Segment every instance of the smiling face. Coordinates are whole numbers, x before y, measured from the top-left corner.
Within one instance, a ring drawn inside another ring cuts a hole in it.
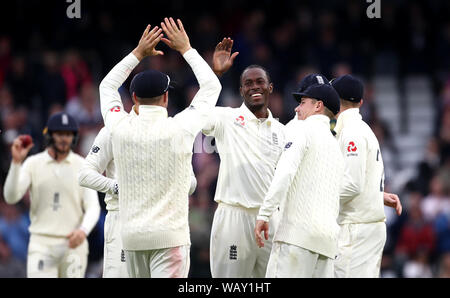
[[[268,107],[269,96],[273,90],[273,84],[270,82],[265,70],[256,67],[254,68],[249,68],[245,70],[241,77],[241,82],[240,93],[243,98],[245,103],[249,110],[254,111],[264,107]]]

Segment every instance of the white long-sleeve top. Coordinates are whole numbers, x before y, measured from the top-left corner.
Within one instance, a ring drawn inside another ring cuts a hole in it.
[[[29,229],[30,233],[58,237],[65,237],[79,227],[88,235],[97,222],[100,214],[100,207],[96,191],[79,186],[77,176],[83,162],[83,158],[77,154],[71,152],[66,159],[60,162],[55,161],[47,151],[28,157],[21,166],[12,162],[4,186],[4,196],[7,204],[15,204],[21,200],[27,190],[30,190],[30,217],[31,223]]]
[[[383,201],[384,183],[384,170],[383,161],[378,141],[371,128],[363,121],[358,108],[353,108],[343,111],[338,117],[335,130],[337,134],[336,136],[345,161],[345,171],[344,178],[340,193],[341,200],[340,207],[339,224],[354,223],[367,223],[385,221],[384,205]]]
[[[125,250],[147,250],[160,249],[190,244],[188,220],[188,202],[187,197],[190,185],[192,150],[195,137],[204,125],[211,110],[215,105],[221,90],[220,82],[209,66],[195,50],[191,49],[182,55],[191,67],[201,87],[189,107],[174,117],[168,117],[166,108],[158,106],[140,105],[138,117],[130,117],[123,109],[118,89],[140,61],[132,54],[128,55],[107,75],[100,85],[100,95],[102,111],[106,127],[111,131],[113,149],[119,187],[119,203],[122,240]]]
[[[279,204],[280,205],[281,219],[274,236],[274,241],[280,241],[295,245],[334,259],[337,249],[337,239],[339,228],[337,221],[339,210],[339,190],[344,169],[344,161],[337,142],[330,131],[329,118],[323,115],[313,115],[302,121],[295,122],[290,125],[286,147],[279,160],[272,183],[261,207],[257,219],[267,221]]]
[[[111,139],[111,134],[106,127],[103,127],[95,139],[91,150],[85,159],[78,176],[80,186],[91,188],[99,192],[105,193],[105,197],[106,209],[109,211],[119,211],[119,204],[118,197],[119,188],[115,174],[114,156],[113,155]],[[189,193],[190,196],[195,190],[197,183],[193,170],[191,170],[191,183]],[[133,109],[129,115],[136,115]],[[106,176],[102,175],[105,171]]]
[[[284,125],[274,119],[270,111],[268,119],[260,120],[243,103],[239,108],[215,107],[202,131],[206,136],[215,136],[216,146],[221,159],[215,198],[216,202],[248,208],[259,208],[262,204],[263,199],[268,190],[274,174],[276,165],[279,159],[284,146]]]

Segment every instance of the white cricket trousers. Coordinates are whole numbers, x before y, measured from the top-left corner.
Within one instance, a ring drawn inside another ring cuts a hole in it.
[[[335,277],[340,278],[378,278],[380,275],[380,269],[383,251],[386,240],[386,224],[383,222],[375,222],[377,223],[355,224],[345,224],[340,226],[338,242],[338,255],[335,261]]]
[[[74,249],[70,249],[68,239],[63,237],[54,237],[32,234],[30,238],[28,249],[27,268],[27,278],[84,278],[87,266],[87,262],[89,249],[87,240],[84,240],[83,243]]]
[[[125,253],[123,249],[120,230],[120,226],[119,211],[108,211],[105,221],[104,226],[104,251],[103,274],[103,278],[129,278],[127,270]]]
[[[266,277],[269,278],[330,278],[334,277],[333,260],[327,257],[301,247],[283,242],[275,241],[271,252]]]
[[[268,262],[272,245],[273,237],[278,221],[279,212],[275,211],[269,222],[269,240],[265,240],[263,249],[258,247],[255,240],[254,231],[259,208],[255,208],[251,209],[219,203],[214,216],[211,233],[210,246],[210,265],[211,273],[213,278],[261,278],[265,277]]]
[[[190,245],[181,246],[172,248],[143,251],[125,251],[128,273],[131,278],[187,278],[190,267]]]

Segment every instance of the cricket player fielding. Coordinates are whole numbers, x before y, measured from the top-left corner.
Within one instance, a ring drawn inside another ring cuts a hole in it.
[[[74,118],[64,113],[54,114],[48,121],[46,137],[49,145],[45,151],[25,159],[33,144],[23,147],[20,138],[15,139],[11,149],[13,160],[5,183],[4,194],[5,199],[8,204],[15,204],[22,198],[26,191],[30,189],[30,214],[31,224],[29,228],[31,235],[28,248],[27,271],[27,277],[84,277],[87,265],[88,245],[86,238],[97,222],[100,212],[98,197],[95,191],[79,186],[77,176],[84,159],[71,151],[71,147],[75,144],[78,126]]]
[[[105,193],[105,200],[107,213],[104,225],[104,250],[103,273],[103,278],[125,278],[129,277],[126,265],[126,258],[124,253],[120,231],[119,208],[119,188],[115,174],[115,167],[111,139],[111,134],[105,126],[100,131],[95,140],[91,150],[85,160],[82,168],[79,174],[79,181],[80,185],[86,187]],[[194,173],[191,170],[191,186],[188,194],[191,195],[195,190],[197,183]],[[135,106],[133,106],[129,116],[137,116]],[[106,170],[106,177],[102,175]]]
[[[291,132],[287,134],[290,138],[287,143],[278,163],[272,183],[261,207],[258,214],[255,231],[255,238],[260,247],[265,245],[260,232],[264,231],[264,237],[268,241],[269,225],[269,219],[280,205],[281,218],[275,232],[274,241],[267,270],[266,277],[303,277],[307,278],[318,277],[333,277],[334,273],[333,261],[337,251],[337,239],[339,228],[336,221],[339,213],[339,190],[344,168],[343,158],[336,141],[331,133],[329,125],[330,119],[339,112],[339,98],[335,90],[330,85],[323,82],[308,87],[304,92],[294,94],[295,99],[301,103],[296,109],[300,121],[294,122],[289,126]]]
[[[209,66],[191,46],[187,35],[180,20],[176,23],[172,18],[166,19],[161,25],[168,38],[162,38],[162,30],[155,26],[150,32],[150,26],[145,30],[137,48],[112,69],[100,85],[100,96],[102,112],[106,127],[111,131],[112,142],[120,195],[119,204],[122,241],[125,250],[128,273],[131,277],[187,277],[189,271],[190,261],[189,257],[190,243],[188,219],[188,202],[187,197],[191,183],[190,175],[191,171],[192,148],[195,138],[205,124],[208,115],[216,103],[221,90],[220,82]],[[164,54],[154,49],[161,39],[170,47],[180,52],[191,67],[201,87],[188,108],[173,118],[167,116],[168,94],[170,78],[166,75],[156,71],[147,71],[136,75],[133,80],[134,86],[133,98],[138,116],[131,117],[124,111],[118,89],[144,57]]]
[[[379,143],[371,128],[362,119],[359,109],[363,102],[363,85],[361,81],[350,75],[346,75],[333,80],[332,84],[340,96],[341,102],[341,110],[337,120],[336,128],[337,138],[345,160],[345,172],[340,194],[340,211],[338,220],[340,227],[340,231],[338,243],[339,251],[335,264],[335,277],[379,277],[383,250],[386,240],[386,231],[385,216],[383,204],[396,208],[398,216],[401,212],[401,203],[395,194],[384,193],[384,168]]]
[[[218,178],[215,200],[218,204],[214,217],[211,233],[210,248],[210,264],[212,278],[261,278],[265,276],[271,248],[271,242],[265,248],[257,248],[253,232],[258,211],[271,183],[275,169],[284,145],[284,125],[276,120],[268,108],[270,95],[274,89],[268,73],[262,66],[253,65],[246,68],[241,75],[240,92],[243,102],[240,108],[220,107],[214,108],[209,119],[203,130],[204,135],[214,136],[221,161]],[[226,38],[216,46],[213,61],[213,69],[216,74],[221,75],[229,69],[238,53],[231,54],[233,40]],[[276,226],[278,216],[274,215],[271,220],[271,226]]]

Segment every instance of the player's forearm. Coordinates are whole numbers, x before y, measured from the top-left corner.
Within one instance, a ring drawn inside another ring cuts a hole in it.
[[[140,62],[138,58],[132,53],[127,56],[113,68],[103,80],[100,85],[99,89],[100,93],[101,108],[102,114],[105,120],[106,112],[113,107],[118,106],[122,107],[122,103],[120,95],[118,90],[126,80],[134,69]]]
[[[20,182],[20,176],[21,164],[11,163],[11,165],[5,182],[3,194],[5,199],[6,203],[11,204],[15,204],[20,201],[25,193],[29,186],[29,182],[25,181]]]
[[[80,227],[88,236],[98,221],[100,214],[100,206],[98,201],[98,197],[97,193],[93,190],[89,189],[85,189],[83,200],[83,206],[85,211],[81,226]]]
[[[210,67],[206,62],[199,54],[195,49],[189,49],[183,56],[188,63],[192,69],[194,73],[199,84],[200,88],[193,101],[192,100],[192,105],[197,107],[201,106],[210,107],[214,107],[216,104],[222,88],[221,84],[219,80]]]
[[[78,180],[80,186],[89,188],[97,191],[102,193],[109,194],[113,195],[115,193],[117,181],[116,180],[106,177],[87,165],[83,166],[78,175]]]

